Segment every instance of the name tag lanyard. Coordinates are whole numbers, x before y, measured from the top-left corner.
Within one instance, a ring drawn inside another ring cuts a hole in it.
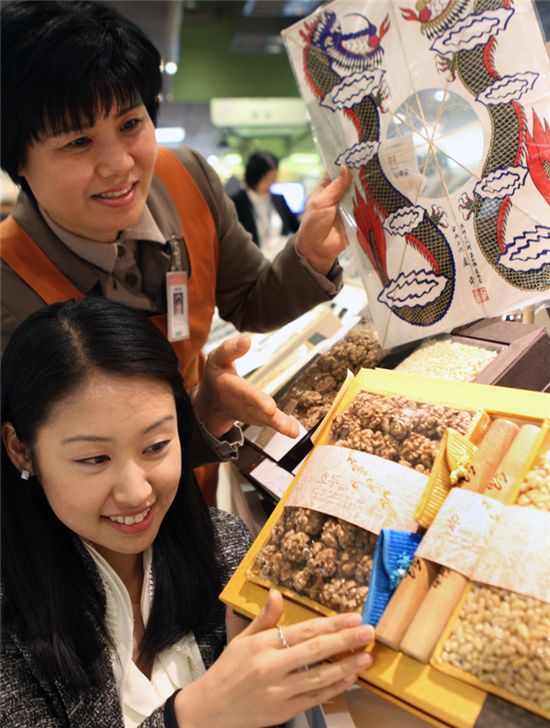
[[[167,324],[168,340],[172,342],[189,339],[188,294],[188,273],[183,270],[180,244],[183,244],[183,239],[173,234],[167,242],[170,248],[171,256],[170,270],[166,273],[167,317]]]

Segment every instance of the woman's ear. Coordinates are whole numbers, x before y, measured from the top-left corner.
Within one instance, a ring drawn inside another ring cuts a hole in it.
[[[6,451],[11,461],[17,470],[21,472],[25,470],[32,474],[31,459],[28,450],[20,440],[12,424],[7,422],[2,425],[2,437]]]

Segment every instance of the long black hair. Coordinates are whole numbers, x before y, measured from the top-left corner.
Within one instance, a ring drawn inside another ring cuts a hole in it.
[[[205,626],[218,598],[219,576],[214,555],[213,533],[208,510],[189,467],[189,435],[192,415],[190,401],[184,389],[176,355],[163,335],[142,313],[99,297],[50,305],[35,312],[16,329],[3,355],[1,379],[2,423],[10,422],[22,443],[32,452],[38,429],[46,423],[53,406],[74,391],[94,369],[126,376],[139,376],[170,385],[175,398],[182,451],[182,475],[174,501],[163,519],[153,550],[154,594],[152,608],[140,648],[142,656],[150,658],[189,632]],[[82,686],[101,683],[100,656],[109,637],[104,622],[105,603],[102,589],[84,564],[88,558],[77,536],[56,517],[47,501],[37,476],[22,482],[2,443],[1,529],[2,607],[2,626],[21,635],[47,679],[57,678]]]
[[[155,124],[162,82],[160,53],[143,32],[136,25],[113,9],[99,2],[84,0],[16,0],[3,6],[0,14],[1,28],[1,167],[29,192],[26,181],[18,175],[28,144],[39,140],[44,133],[58,134],[94,125],[100,114],[108,115],[112,108],[125,109],[137,103],[143,103]]]

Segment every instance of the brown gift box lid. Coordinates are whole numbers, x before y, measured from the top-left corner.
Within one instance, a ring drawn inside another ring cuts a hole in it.
[[[550,391],[550,335],[545,327],[492,318],[479,321],[473,324],[455,329],[452,333],[452,339],[463,343],[499,349],[499,354],[479,373],[474,382],[543,392]]]

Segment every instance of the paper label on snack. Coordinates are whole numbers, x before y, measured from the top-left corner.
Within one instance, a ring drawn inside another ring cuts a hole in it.
[[[498,523],[494,527],[488,544],[472,573],[472,578],[477,581],[529,596],[550,603],[550,571],[548,561],[550,553],[550,512],[534,508],[514,506],[507,506],[502,509]]]
[[[308,463],[285,505],[309,508],[342,519],[376,534],[384,527],[415,532],[418,526],[413,516],[427,481],[427,476],[412,469],[370,454],[337,446],[323,445],[314,450]]]
[[[473,492],[457,488],[450,492],[419,546],[416,555],[422,558],[430,560],[452,569],[470,578],[480,556],[484,552],[494,527],[504,506],[493,499]]]

